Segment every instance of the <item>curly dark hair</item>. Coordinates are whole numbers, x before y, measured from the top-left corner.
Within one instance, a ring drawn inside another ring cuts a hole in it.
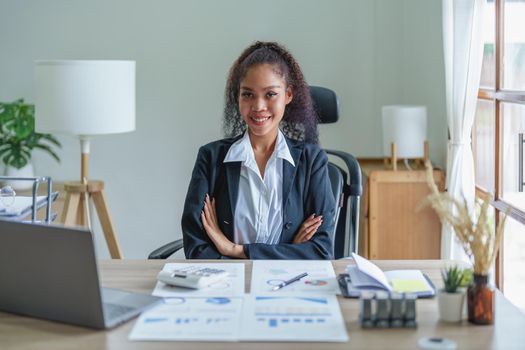
[[[270,64],[275,66],[277,71],[285,80],[287,87],[291,87],[293,92],[292,101],[286,106],[283,118],[280,126],[284,134],[292,139],[318,144],[317,115],[314,109],[308,85],[305,80],[302,72],[298,63],[287,49],[278,43],[257,41],[246,49],[242,53],[234,63],[229,72],[225,90],[225,101],[223,125],[223,130],[226,137],[236,136],[246,130],[246,125],[239,111],[239,101],[240,84],[250,67],[261,64]]]

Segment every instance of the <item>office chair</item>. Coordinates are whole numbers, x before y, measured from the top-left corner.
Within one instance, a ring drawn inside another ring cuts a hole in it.
[[[344,170],[332,162],[328,162],[328,170],[333,194],[337,205],[335,218],[336,226],[333,233],[334,251],[334,256],[336,259],[349,256],[352,251],[357,253],[358,243],[359,215],[359,203],[362,192],[362,183],[361,170],[358,162],[352,155],[342,151],[330,150],[325,149],[325,152],[330,156],[336,157],[342,160],[348,170]],[[335,123],[339,118],[339,105],[337,96],[334,91],[326,88],[314,86],[310,86],[310,92],[317,112],[319,117],[319,123],[324,124]],[[150,253],[147,259],[166,259],[177,251],[183,248],[183,239],[178,239],[159,248]]]
[[[334,242],[334,256],[336,259],[350,256],[351,252],[358,253],[359,229],[359,212],[360,198],[362,194],[362,176],[360,166],[355,157],[350,154],[343,151],[324,149],[328,155],[339,159],[344,163],[346,170],[345,170],[331,162],[328,163],[336,166],[339,170],[343,178],[343,190],[339,206],[341,206],[336,228]],[[314,106],[319,116],[319,124],[326,124],[336,123],[339,118],[339,104],[337,96],[334,91],[326,88],[315,86],[310,86],[310,91],[314,104]]]

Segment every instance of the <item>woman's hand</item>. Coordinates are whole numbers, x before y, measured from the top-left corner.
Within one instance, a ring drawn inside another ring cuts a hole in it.
[[[294,238],[293,243],[302,243],[310,240],[317,231],[317,230],[321,225],[323,221],[321,216],[316,216],[313,214],[305,220],[300,227]]]
[[[201,213],[201,219],[205,230],[221,255],[238,258],[246,258],[242,245],[235,244],[228,239],[220,229],[218,223],[215,204],[215,199],[212,199],[206,194],[203,211]]]

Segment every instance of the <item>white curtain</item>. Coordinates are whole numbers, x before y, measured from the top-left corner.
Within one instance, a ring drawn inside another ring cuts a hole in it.
[[[443,33],[444,55],[446,82],[446,112],[450,138],[447,155],[447,187],[449,194],[457,198],[465,198],[471,209],[474,209],[475,191],[473,155],[471,145],[471,134],[476,108],[483,53],[483,13],[485,5],[485,0],[443,0]],[[444,224],[442,232],[441,255],[442,259],[458,259],[463,260],[465,256],[462,249],[455,239],[452,229]]]

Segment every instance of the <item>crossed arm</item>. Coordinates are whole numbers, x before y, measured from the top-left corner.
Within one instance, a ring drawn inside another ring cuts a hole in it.
[[[246,259],[247,257],[244,252],[243,246],[230,241],[219,228],[215,205],[215,199],[206,194],[204,203],[204,207],[201,213],[201,219],[205,231],[221,255],[235,258]],[[322,223],[322,216],[316,216],[313,214],[304,221],[295,235],[292,243],[299,244],[310,240]]]

